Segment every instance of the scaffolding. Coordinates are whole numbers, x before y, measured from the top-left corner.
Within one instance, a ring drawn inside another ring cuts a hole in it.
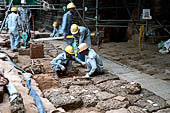
[[[117,5],[113,6],[108,7],[108,6],[101,7],[99,2],[101,1],[97,0],[94,2],[96,2],[95,6],[96,4],[95,11],[95,17],[86,17],[85,12],[85,0],[83,0],[83,17],[84,21],[91,20],[89,21],[94,21],[95,23],[95,29],[98,47],[100,46],[99,39],[97,38],[99,34],[99,28],[102,27],[114,27],[118,28],[119,27],[126,28],[128,27],[128,23],[131,22],[137,22],[141,21],[140,18],[140,10],[141,0],[136,0],[132,2],[127,4],[126,0],[115,0],[115,4]],[[99,13],[99,11],[102,9],[108,9],[116,12],[115,17],[116,18],[108,19],[101,19]],[[129,17],[129,19],[126,18],[120,19],[116,16],[118,16],[118,10],[120,10],[121,9],[126,9]],[[138,19],[136,20],[132,19],[132,15],[129,9],[130,8],[138,8]],[[123,6],[122,5],[118,5],[121,3],[120,2],[122,2]]]

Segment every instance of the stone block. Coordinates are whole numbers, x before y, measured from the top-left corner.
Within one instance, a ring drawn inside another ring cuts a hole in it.
[[[31,59],[40,58],[44,58],[44,45],[42,44],[31,44],[30,49],[30,57]]]
[[[21,48],[18,50],[19,55],[28,55],[29,57],[30,53],[30,49],[28,48],[29,49]]]
[[[97,102],[99,103],[95,106],[102,111],[106,111],[114,109],[118,109],[127,107],[129,105],[129,101],[123,101],[123,102],[113,99],[109,99],[109,100]]]

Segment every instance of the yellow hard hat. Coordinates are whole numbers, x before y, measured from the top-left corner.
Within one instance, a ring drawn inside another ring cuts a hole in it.
[[[17,7],[13,7],[12,6],[11,11],[18,11],[18,8]]]
[[[56,20],[53,24],[53,27],[58,27],[58,22]]]
[[[88,49],[88,45],[85,43],[81,43],[78,47],[79,50],[78,51],[79,53],[87,49]]]
[[[71,2],[67,5],[67,9],[75,8],[76,7],[73,2]]]
[[[69,45],[65,48],[65,52],[66,52],[73,55],[74,54],[74,50],[72,46],[70,45]]]
[[[71,28],[70,30],[73,35],[78,33],[78,31],[79,29],[77,24],[73,24],[72,23]]]

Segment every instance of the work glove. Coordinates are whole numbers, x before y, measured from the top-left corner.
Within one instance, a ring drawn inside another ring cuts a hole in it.
[[[65,71],[65,67],[62,67],[61,70],[64,71]]]
[[[78,50],[76,50],[75,53],[75,57],[78,57]]]

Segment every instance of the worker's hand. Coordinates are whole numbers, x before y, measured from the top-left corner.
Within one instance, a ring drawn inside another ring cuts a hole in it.
[[[85,78],[89,78],[91,76],[87,73],[84,77]]]
[[[61,70],[64,71],[65,71],[65,67],[62,67]]]
[[[8,27],[6,30],[6,33],[8,33]]]
[[[65,34],[64,38],[65,40],[67,36]]]
[[[86,67],[86,63],[84,62],[83,61],[81,65],[84,67]]]

